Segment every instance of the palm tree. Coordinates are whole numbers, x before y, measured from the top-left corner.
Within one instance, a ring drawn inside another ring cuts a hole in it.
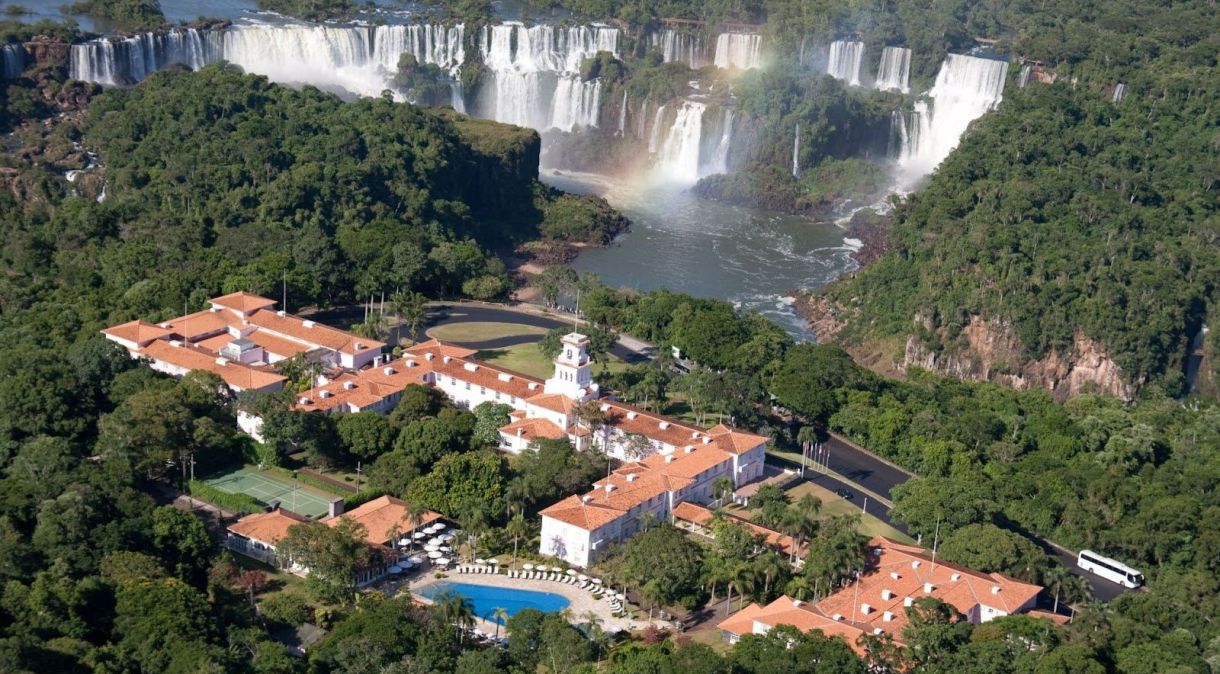
[[[1053,611],[1057,613],[1058,605],[1061,599],[1066,603],[1073,604],[1088,601],[1092,596],[1091,590],[1086,582],[1080,577],[1072,574],[1070,570],[1061,565],[1055,565],[1048,569],[1044,574],[1042,581],[1048,592],[1052,593],[1054,598],[1054,606]]]
[[[802,447],[802,463],[801,468],[803,476],[805,467],[805,456],[809,453],[810,449],[818,443],[818,434],[816,428],[810,424],[802,427],[798,432],[796,437],[797,441]]]
[[[513,541],[513,553],[512,562],[515,563],[517,559],[519,539],[526,536],[529,532],[527,523],[521,513],[516,513],[509,521],[505,528],[505,532]]]
[[[715,479],[712,486],[712,495],[714,500],[718,502],[722,501],[733,493],[733,480],[726,476],[722,476]]]
[[[505,623],[509,617],[507,609],[500,607],[496,607],[491,614],[492,620],[495,624],[495,633],[494,637],[498,640],[498,635],[501,625]]]
[[[465,630],[474,625],[475,617],[474,607],[470,600],[460,595],[450,591],[438,595],[434,600],[444,620],[458,629],[459,643],[463,642]]]
[[[784,593],[798,600],[806,601],[812,596],[813,592],[808,579],[803,573],[792,577],[785,586]]]
[[[770,589],[771,583],[779,577],[785,570],[784,562],[775,551],[770,550],[759,556],[755,561],[755,567],[759,575],[763,576],[764,580],[764,586],[763,599],[764,601],[770,598]]]
[[[609,636],[605,631],[603,627],[603,620],[596,612],[588,611],[581,615],[584,622],[588,627],[588,637],[593,644],[597,653],[599,668],[602,657],[610,644]]]
[[[749,563],[738,561],[730,565],[726,571],[728,593],[726,605],[726,616],[728,613],[733,591],[736,590],[739,596],[739,611],[744,604],[744,594],[754,588],[756,581],[754,568]]]
[[[406,507],[406,517],[408,525],[408,530],[413,534],[422,524],[428,509],[421,504],[414,502],[409,502]],[[414,536],[412,535],[408,545],[414,546]]]

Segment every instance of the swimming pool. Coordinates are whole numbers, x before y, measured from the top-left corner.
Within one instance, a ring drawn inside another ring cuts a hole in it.
[[[568,599],[558,594],[510,588],[506,588],[467,583],[442,581],[419,589],[417,593],[431,600],[450,591],[471,601],[476,615],[489,621],[504,623],[493,618],[495,609],[504,608],[510,617],[525,608],[532,608],[544,612],[556,612],[567,608],[570,603]]]

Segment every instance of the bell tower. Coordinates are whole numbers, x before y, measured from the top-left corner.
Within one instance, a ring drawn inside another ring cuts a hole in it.
[[[561,340],[562,350],[554,360],[555,369],[552,377],[545,382],[545,392],[561,394],[578,401],[597,396],[597,386],[591,379],[591,360],[588,353],[589,339],[584,335],[574,332],[566,335]]]

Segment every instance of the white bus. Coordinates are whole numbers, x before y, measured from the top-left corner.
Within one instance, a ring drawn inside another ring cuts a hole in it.
[[[1144,577],[1139,571],[1118,561],[1089,550],[1081,550],[1078,556],[1078,567],[1101,577],[1129,588],[1138,588],[1144,583]]]

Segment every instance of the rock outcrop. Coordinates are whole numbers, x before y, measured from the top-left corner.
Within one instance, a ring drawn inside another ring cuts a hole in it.
[[[996,320],[989,321],[974,315],[953,345],[938,352],[931,350],[914,334],[907,338],[901,369],[918,367],[968,380],[991,381],[1019,389],[1044,388],[1059,400],[1084,393],[1106,393],[1124,400],[1132,400],[1136,390],[1100,343],[1078,331],[1075,335],[1071,347],[1066,353],[1053,350],[1040,359],[1032,360],[1023,357],[1020,341],[1009,324]]]

